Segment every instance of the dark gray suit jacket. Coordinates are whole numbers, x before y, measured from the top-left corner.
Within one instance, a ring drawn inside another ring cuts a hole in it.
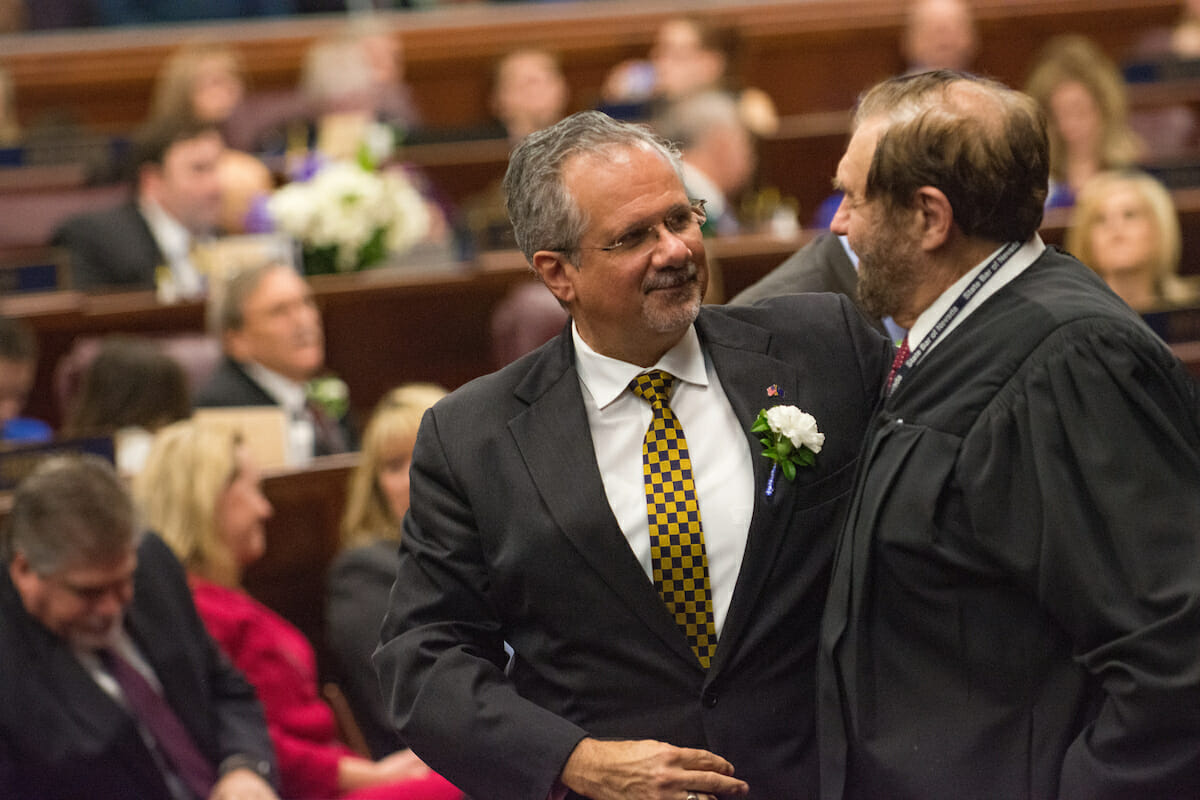
[[[193,404],[198,408],[209,407],[264,406],[278,405],[276,399],[259,385],[239,362],[225,355],[209,379],[196,393]],[[348,450],[354,450],[357,446],[357,435],[348,414],[336,421]],[[330,455],[332,451],[315,441],[313,456]]]
[[[814,292],[836,292],[850,298],[876,330],[886,335],[886,330],[878,318],[871,318],[858,306],[857,291],[857,270],[847,254],[838,236],[827,232],[819,235],[758,281],[745,289],[728,302],[732,305],[747,305],[762,299],[791,293]]]
[[[134,200],[113,208],[74,216],[62,223],[52,236],[52,243],[68,250],[73,288],[81,290],[104,289],[155,289],[155,269],[166,260]]]
[[[411,470],[411,510],[405,520],[400,566],[376,664],[401,736],[432,768],[479,798],[543,800],[581,737],[653,739],[711,750],[728,758],[759,800],[814,797],[817,790],[814,708],[816,639],[835,537],[850,490],[857,453],[891,357],[891,346],[869,329],[847,299],[830,294],[781,297],[753,307],[704,307],[695,325],[754,455],[755,503],[743,563],[712,667],[704,671],[635,557],[610,509],[596,462],[569,331],[495,374],[473,381],[436,405],[423,419]],[[800,470],[794,483],[780,479],[773,497],[764,493],[771,465],[750,427],[762,407],[792,403],[814,415],[827,440],[814,468]],[[505,642],[516,652],[506,670]]]
[[[62,641],[26,612],[6,568],[0,575],[0,796],[33,800],[83,800],[127,798],[170,800],[169,790],[131,716],[101,688]],[[139,548],[134,601],[127,614],[126,627],[163,684],[165,696],[214,767],[231,755],[241,754],[273,765],[274,757],[263,714],[251,686],[220,652],[197,616],[182,567],[160,539],[149,534]]]

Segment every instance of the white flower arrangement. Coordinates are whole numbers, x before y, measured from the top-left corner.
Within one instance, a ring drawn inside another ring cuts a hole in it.
[[[765,448],[761,454],[774,462],[767,488],[767,495],[773,494],[776,471],[780,469],[788,480],[794,480],[797,467],[812,466],[825,441],[825,435],[819,431],[814,417],[792,405],[777,405],[767,409],[760,410],[750,432],[764,434],[759,437]]]
[[[354,162],[339,161],[324,165],[307,181],[292,181],[275,192],[268,201],[267,209],[277,229],[296,238],[303,245],[306,273],[349,272],[374,266],[389,257],[407,252],[428,233],[432,221],[424,200],[399,168],[376,172]]]

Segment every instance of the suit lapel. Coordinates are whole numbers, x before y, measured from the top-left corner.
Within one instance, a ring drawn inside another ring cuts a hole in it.
[[[569,325],[553,347],[547,349],[514,392],[529,405],[508,424],[532,478],[559,529],[612,590],[666,645],[688,662],[700,667],[653,585],[637,561],[610,508],[597,465],[578,375],[573,365],[573,348]]]
[[[796,484],[811,478],[801,470],[794,483],[777,474],[771,497],[765,495],[771,469],[771,460],[761,456],[762,444],[750,429],[760,410],[779,404],[803,404],[799,399],[799,373],[796,367],[767,354],[771,333],[758,327],[735,321],[717,312],[706,309],[697,322],[697,328],[737,419],[742,423],[747,445],[751,449],[754,474],[754,506],[746,546],[731,605],[724,624],[711,672],[716,674],[738,650],[738,642],[751,618],[789,524],[794,505]],[[779,391],[775,396],[767,393],[771,386]]]
[[[248,398],[253,398],[254,402],[246,404],[259,405],[275,405],[279,402],[259,384],[246,370],[244,365],[227,357],[232,376],[241,387],[241,393]]]
[[[163,688],[163,695],[200,749],[204,752],[206,743],[198,734],[198,721],[194,716],[206,707],[207,701],[194,691],[196,684],[188,678],[194,674],[195,665],[189,661],[196,656],[188,650],[183,642],[174,638],[155,633],[157,627],[135,604],[130,609],[127,627],[141,654],[150,664]]]

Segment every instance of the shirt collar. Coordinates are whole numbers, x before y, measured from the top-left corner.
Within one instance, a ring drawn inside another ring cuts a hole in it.
[[[576,358],[576,366],[582,382],[601,410],[619,398],[636,376],[650,370],[640,366],[602,355],[591,348],[579,335],[576,324],[572,321],[572,334]],[[662,369],[681,381],[707,387],[708,379],[703,355],[695,325],[690,325],[677,344],[664,354],[650,369]]]
[[[163,254],[168,261],[187,257],[193,237],[186,227],[172,216],[157,203],[151,200],[142,200],[139,204],[139,208]]]
[[[305,408],[307,398],[305,386],[294,381],[256,362],[249,362],[242,365],[246,372],[269,395],[281,406],[293,412],[299,412]]]
[[[983,288],[962,309],[954,321],[956,326],[978,307],[983,301],[1017,276],[1033,263],[1046,248],[1038,233],[1033,235],[991,278]],[[913,350],[933,328],[971,282],[997,254],[1001,248],[997,248],[982,261],[961,277],[947,289],[920,315],[908,331],[908,342]]]

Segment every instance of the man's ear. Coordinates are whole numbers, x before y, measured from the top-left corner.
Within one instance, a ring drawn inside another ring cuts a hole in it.
[[[137,168],[136,175],[138,194],[150,198],[157,202],[161,194],[162,175],[161,166],[155,163],[146,163]]]
[[[23,598],[36,580],[37,576],[23,551],[17,551],[12,556],[9,563],[9,571],[10,579]]]
[[[920,235],[922,249],[926,251],[936,250],[948,241],[954,221],[952,207],[944,192],[932,186],[924,186],[916,191],[915,205],[920,215],[921,225]]]
[[[574,300],[574,288],[573,277],[577,268],[566,259],[563,253],[557,251],[541,250],[533,254],[532,263],[533,268],[543,282],[560,302],[569,306]]]

